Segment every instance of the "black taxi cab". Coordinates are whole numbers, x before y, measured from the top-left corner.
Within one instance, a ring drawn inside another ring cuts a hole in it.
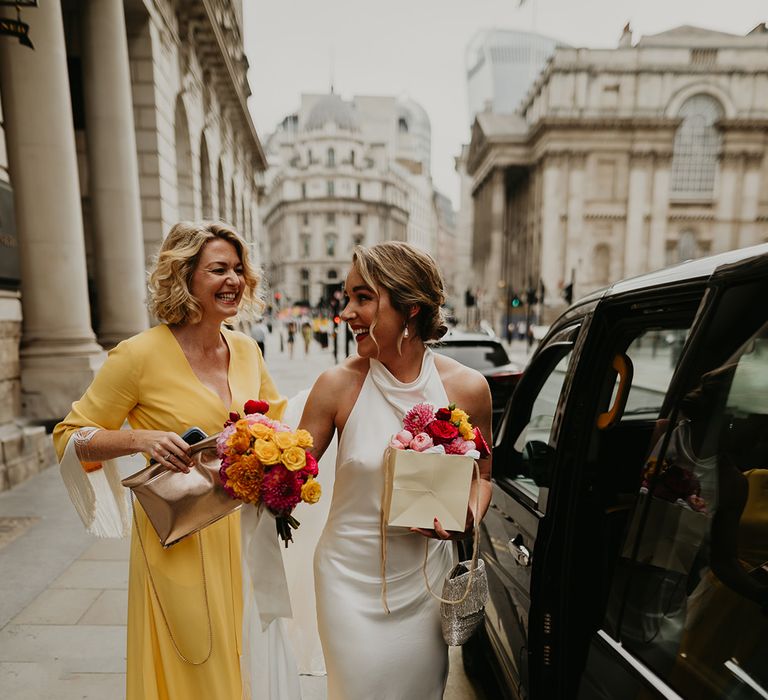
[[[535,352],[505,411],[494,442],[493,500],[481,529],[481,555],[486,563],[490,592],[483,629],[462,650],[470,676],[490,660],[503,698],[768,698],[768,244],[690,262],[616,284],[577,302],[553,325]]]

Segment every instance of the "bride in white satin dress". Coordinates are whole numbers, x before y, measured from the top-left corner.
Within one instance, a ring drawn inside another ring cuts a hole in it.
[[[439,700],[443,696],[448,669],[447,649],[440,631],[439,604],[428,594],[422,572],[425,536],[430,538],[427,570],[431,585],[438,590],[454,559],[452,541],[470,533],[475,518],[483,516],[490,502],[490,459],[480,460],[481,482],[474,485],[464,533],[446,531],[436,519],[434,530],[387,529],[387,613],[382,599],[380,510],[383,482],[383,455],[391,436],[400,431],[405,412],[423,400],[442,407],[453,401],[469,413],[473,422],[490,439],[491,397],[486,381],[479,373],[431,351],[425,343],[441,337],[445,330],[441,308],[445,300],[440,273],[432,257],[405,243],[387,242],[368,248],[356,247],[346,283],[347,304],[341,316],[355,334],[358,354],[320,375],[307,401],[300,425],[314,434],[316,458],[320,458],[336,432],[339,440],[334,489],[328,519],[315,552],[314,563],[318,626],[328,673],[328,700]],[[480,514],[473,512],[476,488],[480,489]]]

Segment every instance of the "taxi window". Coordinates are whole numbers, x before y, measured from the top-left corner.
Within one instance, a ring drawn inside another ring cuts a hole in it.
[[[616,614],[614,634],[625,648],[682,697],[702,698],[768,698],[768,437],[768,324],[748,317],[743,322],[754,326],[721,338],[721,343],[740,343],[726,360],[697,373],[676,405],[667,429],[659,438],[644,466],[639,500],[631,517],[613,589],[620,582],[625,593]]]

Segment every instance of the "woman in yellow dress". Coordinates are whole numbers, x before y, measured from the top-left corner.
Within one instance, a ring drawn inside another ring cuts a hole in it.
[[[77,458],[89,468],[94,464],[139,452],[172,470],[188,471],[188,445],[179,435],[193,425],[210,434],[220,431],[230,411],[241,411],[249,398],[269,401],[271,417],[279,418],[286,406],[267,371],[257,344],[249,337],[221,326],[235,315],[241,305],[257,302],[258,275],[251,265],[242,239],[226,224],[175,224],[163,244],[150,283],[152,313],[164,323],[124,341],[115,347],[84,396],[73,404],[70,414],[54,429],[54,442],[61,460],[72,437]],[[242,606],[240,516],[236,512],[164,551],[140,504],[136,503],[131,539],[127,635],[127,700],[236,700],[244,695],[240,669]],[[131,430],[121,430],[126,418]]]

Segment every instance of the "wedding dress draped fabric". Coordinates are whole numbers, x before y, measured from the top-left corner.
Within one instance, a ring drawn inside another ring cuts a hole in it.
[[[453,561],[452,543],[427,539],[404,528],[388,528],[386,569],[388,614],[382,602],[380,509],[383,485],[383,456],[391,436],[401,430],[404,414],[416,404],[425,401],[440,407],[448,404],[447,395],[436,369],[432,350],[426,349],[418,378],[409,384],[398,381],[379,361],[372,359],[365,381],[345,426],[338,447],[334,490],[328,519],[316,549],[314,567],[319,631],[328,675],[328,700],[440,700],[443,696],[448,670],[447,647],[442,639],[438,603],[428,594],[422,572],[426,540],[429,548],[427,571],[431,586],[438,590]]]

